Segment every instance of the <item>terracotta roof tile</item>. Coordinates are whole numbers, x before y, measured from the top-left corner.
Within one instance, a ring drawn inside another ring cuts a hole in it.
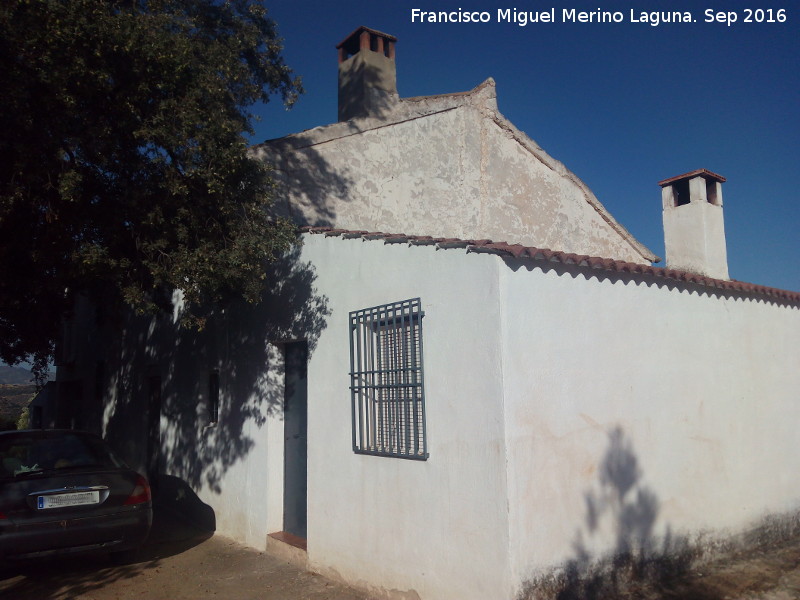
[[[412,236],[409,240],[409,244],[416,245],[432,245],[437,243],[435,239],[430,236]]]
[[[384,238],[384,242],[388,244],[395,243],[407,243],[412,236],[401,234],[387,234]]]
[[[466,249],[468,253],[491,253],[496,255],[521,259],[542,260],[576,265],[583,268],[640,274],[646,276],[693,283],[703,286],[743,292],[769,298],[774,298],[795,304],[800,304],[800,292],[778,289],[735,280],[720,280],[685,271],[578,254],[488,240],[466,240],[455,238],[435,238],[428,236],[421,236],[345,230],[322,227],[301,227],[300,232],[347,238],[361,238],[365,240],[383,240],[388,243],[407,243],[411,245],[435,245],[440,249],[461,248]]]
[[[480,252],[502,254],[509,254],[518,258],[526,251],[525,247],[519,244],[510,245],[504,242],[494,243],[489,242],[489,243],[473,246],[468,249],[469,252]]]
[[[347,232],[342,234],[342,238],[345,239],[352,239],[361,237],[368,232],[364,231],[349,231]]]
[[[688,179],[701,175],[708,178],[713,179],[722,183],[726,182],[726,178],[718,174],[705,169],[698,169],[693,171],[673,177],[658,182],[658,185],[662,187],[681,180]]]
[[[472,241],[455,238],[438,238],[437,241],[437,246],[444,249],[451,248],[466,248],[473,244],[470,242]]]
[[[352,37],[356,34],[362,31],[366,31],[383,37],[393,41],[397,41],[397,38],[395,36],[367,27],[363,26],[359,26],[348,35],[338,44],[336,46],[337,49],[345,44]]]

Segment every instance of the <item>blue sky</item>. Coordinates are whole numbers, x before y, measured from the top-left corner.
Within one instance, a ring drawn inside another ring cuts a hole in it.
[[[800,215],[800,3],[778,0],[764,4],[726,1],[724,10],[736,12],[737,23],[704,23],[706,9],[716,3],[643,0],[637,2],[525,1],[495,3],[487,0],[354,1],[295,0],[267,3],[285,44],[284,59],[303,79],[306,92],[290,112],[277,101],[256,110],[263,119],[257,125],[253,143],[336,121],[337,62],[335,45],[360,24],[397,36],[398,89],[402,97],[465,91],[492,77],[497,81],[499,111],[584,181],[614,216],[657,255],[664,257],[659,180],[704,167],[728,178],[723,188],[730,275],[736,279],[800,292],[800,249],[797,244]],[[490,12],[491,23],[411,23],[411,8],[427,11],[456,10]],[[555,9],[556,22],[520,25],[496,22],[497,8],[536,11]],[[564,23],[560,16],[562,9],[622,11],[623,23]],[[642,11],[689,10],[697,22],[658,25],[631,22],[631,8],[638,17]],[[776,21],[779,9],[785,9],[786,22],[744,22],[747,8],[771,9]]]

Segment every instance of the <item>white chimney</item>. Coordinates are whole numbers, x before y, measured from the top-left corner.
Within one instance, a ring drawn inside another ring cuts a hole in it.
[[[662,193],[663,221],[667,267],[696,273],[717,279],[729,280],[723,213],[722,190],[721,185],[727,179],[705,169],[701,169],[661,181]]]

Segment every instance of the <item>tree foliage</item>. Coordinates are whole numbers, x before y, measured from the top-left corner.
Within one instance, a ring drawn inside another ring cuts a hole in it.
[[[51,357],[63,316],[69,312],[76,294],[108,294],[142,312],[170,307],[173,290],[182,290],[189,317],[200,323],[199,308],[234,294],[255,301],[265,284],[263,263],[284,251],[294,238],[289,223],[267,217],[270,176],[265,166],[249,157],[244,133],[252,132],[250,106],[277,94],[289,106],[302,88],[283,61],[281,41],[262,4],[247,0],[5,0],[0,7],[0,329],[0,358],[12,364],[28,359],[41,369]]]

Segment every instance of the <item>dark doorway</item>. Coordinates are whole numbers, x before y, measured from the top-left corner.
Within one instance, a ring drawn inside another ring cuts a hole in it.
[[[55,427],[66,429],[82,429],[86,427],[83,421],[84,412],[83,408],[82,387],[80,381],[63,381],[58,383],[58,397],[56,407]]]
[[[148,378],[147,389],[148,396],[147,411],[147,452],[146,461],[147,477],[154,491],[157,484],[157,478],[159,471],[160,445],[160,424],[162,400],[161,389],[161,376],[152,376]]]
[[[307,375],[308,343],[303,341],[288,343],[284,346],[285,370],[284,415],[284,531],[302,538],[307,538]]]

